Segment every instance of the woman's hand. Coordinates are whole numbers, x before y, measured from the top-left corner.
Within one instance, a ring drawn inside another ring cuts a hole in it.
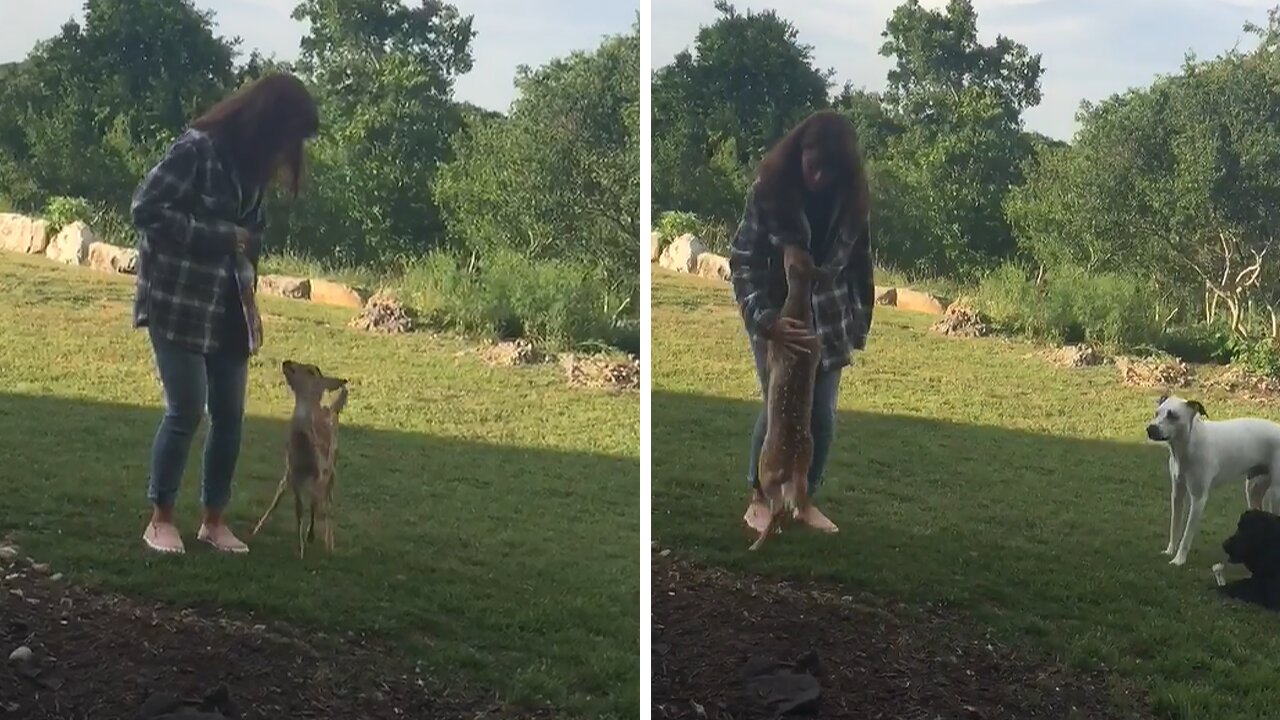
[[[779,343],[790,352],[807,354],[811,352],[816,337],[805,323],[795,318],[781,317],[776,320],[768,332],[768,339]]]

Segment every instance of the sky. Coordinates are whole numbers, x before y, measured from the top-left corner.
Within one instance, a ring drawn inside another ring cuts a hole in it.
[[[473,70],[456,81],[456,98],[490,109],[506,112],[515,96],[513,82],[518,64],[537,66],[573,51],[594,49],[605,36],[629,32],[636,18],[639,0],[455,0],[451,2],[465,15],[474,15]],[[217,34],[242,38],[242,50],[246,55],[252,48],[284,60],[296,59],[304,25],[289,18],[297,0],[195,0],[196,7],[213,11]],[[66,19],[82,17],[83,0],[0,0],[0,63],[23,59],[37,41],[55,35]]]
[[[1146,86],[1158,75],[1178,72],[1188,50],[1207,59],[1235,46],[1252,47],[1251,38],[1241,30],[1247,20],[1265,26],[1268,9],[1280,0],[975,0],[980,41],[990,43],[1001,33],[1042,55],[1042,103],[1024,115],[1027,128],[1067,141],[1076,130],[1075,115],[1081,100],[1097,101],[1130,88]],[[812,0],[790,3],[737,0],[731,3],[741,12],[774,9],[797,28],[799,42],[812,46],[816,66],[835,70],[836,84],[848,81],[871,90],[882,90],[891,61],[878,54],[885,22],[900,0]],[[652,0],[652,53],[655,68],[669,63],[680,50],[691,49],[699,27],[718,18],[712,0]],[[945,7],[945,0],[922,0],[925,7]]]

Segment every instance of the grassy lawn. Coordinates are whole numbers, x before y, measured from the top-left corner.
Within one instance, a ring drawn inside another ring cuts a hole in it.
[[[820,502],[842,531],[832,538],[793,532],[752,555],[740,519],[748,496],[744,477],[750,429],[759,405],[757,383],[729,287],[654,270],[653,299],[653,538],[689,557],[734,570],[818,580],[915,604],[942,606],[1007,641],[1036,647],[1078,667],[1106,666],[1119,682],[1146,689],[1157,717],[1230,719],[1274,717],[1274,660],[1280,653],[1274,615],[1225,604],[1211,591],[1210,565],[1221,558],[1220,545],[1244,508],[1243,484],[1214,494],[1186,568],[1167,566],[1168,486],[1165,449],[1145,443],[1143,431],[1158,393],[1121,387],[1111,367],[1068,372],[1031,355],[1034,347],[1000,340],[951,340],[927,332],[931,318],[878,308],[870,346],[843,378],[835,445]],[[1197,392],[1214,418],[1248,413],[1280,419],[1276,410]]]
[[[555,704],[583,718],[638,716],[638,396],[569,390],[556,366],[516,370],[491,368],[469,353],[463,339],[421,334],[382,338],[346,328],[351,312],[270,298],[264,299],[266,346],[252,366],[247,422],[231,517],[245,535],[265,508],[281,474],[287,418],[293,406],[278,368],[286,357],[311,362],[352,381],[351,399],[344,417],[334,515],[339,553],[330,558],[317,549],[300,563],[292,541],[292,508],[286,500],[246,557],[222,557],[193,546],[198,500],[198,445],[193,454],[178,507],[190,550],[184,558],[158,557],[143,550],[140,538],[146,512],[146,461],[162,403],[144,333],[130,329],[131,280],[8,254],[0,256],[0,473],[0,534],[13,530],[24,549],[77,580],[181,605],[222,607],[324,631],[365,633],[388,640],[446,684],[461,682],[499,691],[510,702]]]

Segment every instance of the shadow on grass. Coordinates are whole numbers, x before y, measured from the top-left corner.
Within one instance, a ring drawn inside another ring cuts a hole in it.
[[[837,536],[821,536],[796,529],[775,538],[760,553],[747,553],[749,538],[740,521],[748,496],[745,475],[749,434],[760,404],[687,394],[655,392],[652,403],[654,537],[662,544],[717,566],[769,576],[814,579],[858,592],[943,608],[993,630],[1006,641],[1031,644],[1078,667],[1116,669],[1151,692],[1157,711],[1168,717],[1246,717],[1269,704],[1270,684],[1261,668],[1280,651],[1271,616],[1245,607],[1224,605],[1212,590],[1209,566],[1221,558],[1220,544],[1244,508],[1243,485],[1221,489],[1212,498],[1186,568],[1171,568],[1162,554],[1168,534],[1168,483],[1164,449],[1139,442],[1121,443],[1048,436],[996,427],[958,424],[917,417],[840,411],[835,443],[819,505],[842,529]]]
[[[423,661],[446,686],[459,681],[499,691],[507,700],[528,705],[549,703],[586,716],[636,717],[638,712],[638,465],[635,459],[501,446],[346,425],[341,432],[334,507],[337,553],[331,557],[314,544],[304,562],[297,558],[292,502],[284,500],[246,557],[221,556],[196,546],[200,437],[193,449],[177,510],[189,545],[186,557],[158,557],[145,551],[139,538],[146,515],[146,462],[160,409],[0,393],[0,478],[0,534],[13,531],[26,551],[80,582],[192,607],[217,607],[325,631],[365,633],[392,641],[411,659]],[[286,425],[281,419],[248,418],[230,519],[245,537],[270,500],[282,472]]]

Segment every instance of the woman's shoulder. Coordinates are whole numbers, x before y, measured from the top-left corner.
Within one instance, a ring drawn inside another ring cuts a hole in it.
[[[194,128],[187,128],[172,141],[169,150],[170,154],[181,152],[193,152],[197,154],[204,154],[212,150],[212,141],[207,132]]]

